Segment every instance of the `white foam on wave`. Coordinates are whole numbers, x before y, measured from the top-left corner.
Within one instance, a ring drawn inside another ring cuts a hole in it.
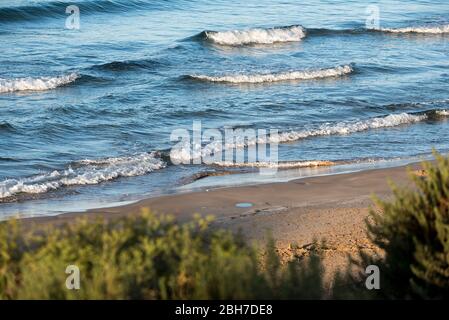
[[[57,77],[50,77],[30,78],[32,77],[9,79],[0,79],[0,93],[6,93],[20,91],[42,91],[54,89],[61,86],[66,85],[76,80],[80,76],[74,72],[70,74]]]
[[[433,34],[440,34],[449,33],[449,25],[444,25],[442,26],[427,26],[415,27],[393,28],[382,28],[378,30],[380,31],[394,33],[412,33]]]
[[[296,80],[308,80],[342,76],[349,74],[353,72],[353,68],[348,65],[334,67],[333,68],[304,71],[293,71],[270,74],[259,74],[247,75],[243,74],[220,76],[216,77],[203,75],[192,75],[191,78],[204,81],[217,82],[241,84],[239,83],[265,83],[281,81]]]
[[[52,190],[56,190],[62,187],[80,185],[93,185],[123,177],[130,177],[143,175],[159,169],[164,168],[166,164],[160,159],[156,153],[142,153],[134,156],[124,157],[109,158],[98,160],[83,160],[76,163],[76,166],[63,170],[50,172],[41,174],[31,177],[20,179],[8,179],[0,182],[0,199],[10,197],[22,193],[36,194],[45,193]]]
[[[202,146],[196,145],[192,146],[188,143],[176,147],[171,150],[170,157],[172,161],[182,163],[187,163],[192,160],[199,159],[210,159],[212,155],[217,155],[227,150],[238,149],[242,149],[246,147],[252,147],[258,144],[277,143],[286,143],[308,138],[314,137],[336,135],[345,135],[375,129],[393,127],[406,124],[410,124],[426,120],[429,116],[426,114],[414,114],[402,113],[398,114],[391,114],[384,117],[379,117],[352,122],[327,123],[312,129],[286,131],[277,134],[248,138],[246,130],[235,133],[235,142],[223,142],[222,140],[215,140],[208,144]],[[229,139],[225,134],[224,138]],[[233,141],[233,139],[228,140]]]
[[[335,162],[318,160],[312,160],[308,161],[299,161],[277,162],[279,163],[273,162],[259,162],[237,163],[228,161],[216,162],[212,164],[214,165],[222,167],[247,168],[268,168],[287,169],[302,168],[319,167],[323,167],[332,166],[336,164]]]
[[[213,31],[206,31],[205,33],[208,40],[214,43],[221,45],[235,46],[253,44],[270,44],[282,42],[297,42],[306,36],[306,32],[304,28],[300,26],[288,26],[290,27],[266,28],[257,28],[245,30],[235,30],[219,32]]]
[[[440,110],[436,111],[436,114],[440,116],[449,116],[449,110]]]
[[[429,117],[425,114],[415,114],[401,113],[399,114],[392,114],[384,117],[380,117],[354,122],[342,122],[334,124],[325,124],[316,129],[297,131],[285,132],[280,134],[276,140],[270,142],[280,142],[278,143],[294,141],[306,138],[320,136],[339,135],[343,135],[375,129],[393,127],[406,124],[410,124],[422,121]]]

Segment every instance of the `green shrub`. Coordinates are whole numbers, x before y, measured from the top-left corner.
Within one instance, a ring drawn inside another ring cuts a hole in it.
[[[301,262],[293,260],[285,265],[281,264],[272,242],[268,244],[265,257],[261,258],[258,249],[248,245],[238,236],[226,231],[212,230],[208,227],[210,219],[197,218],[190,223],[178,224],[171,217],[154,215],[147,212],[142,215],[118,219],[90,221],[80,220],[69,225],[25,228],[17,220],[0,224],[0,299],[246,299],[269,298],[323,298],[321,281],[322,267],[320,259],[314,256]],[[77,265],[81,271],[81,290],[68,290],[65,285],[67,275],[65,271],[68,265]]]
[[[381,290],[375,292],[375,298],[409,299],[436,299],[449,298],[449,159],[435,153],[436,163],[423,163],[425,177],[419,177],[411,171],[410,175],[414,182],[414,188],[409,188],[393,186],[394,197],[393,201],[385,201],[375,200],[383,212],[379,213],[372,212],[372,220],[368,224],[368,232],[372,241],[384,252],[383,256],[372,256],[361,254],[362,262],[357,265],[362,266],[374,264],[379,266],[381,274]]]

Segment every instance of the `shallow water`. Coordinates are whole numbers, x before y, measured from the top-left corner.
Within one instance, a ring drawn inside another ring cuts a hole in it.
[[[134,200],[145,196],[176,191],[197,176],[241,170],[224,166],[192,165],[173,166],[167,155],[174,143],[169,140],[173,130],[184,128],[191,130],[193,121],[201,121],[202,128],[254,128],[279,130],[279,159],[298,165],[306,161],[328,161],[343,164],[429,156],[432,146],[442,152],[448,152],[449,68],[449,1],[377,1],[380,11],[380,30],[366,30],[367,4],[363,1],[217,1],[151,0],[17,1],[0,1],[0,203],[0,216],[7,216],[20,212],[26,215],[46,215]],[[68,4],[77,4],[80,10],[80,30],[65,29]],[[212,177],[214,181],[226,181],[236,175]]]

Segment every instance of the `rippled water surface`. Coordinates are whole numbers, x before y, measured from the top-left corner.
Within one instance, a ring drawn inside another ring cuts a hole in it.
[[[52,1],[0,0],[0,218],[16,214],[43,215],[103,206],[156,194],[172,192],[198,178],[213,174],[215,180],[228,171],[246,171],[252,168],[198,165],[174,166],[168,156],[171,146],[170,135],[176,128],[192,129],[192,121],[201,121],[203,129],[246,128],[279,129],[279,155],[286,168],[295,168],[295,174],[317,174],[325,172],[305,167],[333,164],[387,163],[429,155],[433,146],[441,152],[449,151],[449,4],[448,0],[426,1],[372,1],[380,9],[380,26],[375,30],[366,29],[367,7],[366,1],[256,1],[116,0]],[[65,28],[67,5],[78,5],[80,12],[80,30],[72,30]]]

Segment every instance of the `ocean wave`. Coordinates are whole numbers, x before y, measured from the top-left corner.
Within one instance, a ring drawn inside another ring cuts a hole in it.
[[[428,113],[418,114],[401,113],[399,114],[392,114],[382,117],[378,117],[351,122],[326,123],[314,129],[282,132],[276,136],[268,138],[268,142],[275,143],[282,143],[291,142],[312,137],[339,135],[345,135],[369,130],[376,129],[394,127],[406,124],[411,124],[428,119]],[[265,141],[258,141],[259,143]]]
[[[79,161],[65,170],[61,170],[40,174],[36,176],[20,179],[10,179],[0,182],[0,199],[10,198],[22,193],[33,194],[39,194],[69,186],[86,185],[93,185],[123,177],[141,176],[163,168],[167,165],[163,162],[158,153],[152,153],[144,153],[126,157],[119,157],[96,160],[85,160]]]
[[[43,3],[38,3],[27,5],[18,6],[0,7],[0,24],[3,23],[12,21],[33,20],[47,18],[63,18],[67,16],[65,11],[67,6],[74,4],[68,1],[48,1]],[[86,0],[81,2],[75,3],[79,8],[83,15],[101,13],[125,12],[131,10],[148,9],[149,6],[158,6],[163,7],[168,5],[163,1],[135,0],[116,0],[112,1],[108,0]]]
[[[383,117],[379,117],[353,122],[341,122],[333,124],[325,124],[316,129],[295,131],[280,133],[277,138],[271,139],[271,142],[275,142],[282,143],[294,141],[311,137],[337,135],[344,135],[375,129],[394,127],[406,124],[411,124],[429,119],[427,114],[417,114],[401,113],[399,114],[391,114]]]
[[[238,163],[226,161],[213,163],[213,165],[221,167],[236,168],[268,168],[287,169],[319,167],[324,167],[333,166],[337,164],[336,162],[328,161],[314,160],[309,161],[295,161],[271,162],[258,162]]]
[[[308,80],[342,76],[352,73],[354,71],[352,67],[348,65],[340,66],[333,68],[315,70],[303,71],[293,71],[269,74],[255,74],[249,75],[241,74],[221,76],[192,75],[188,76],[189,78],[197,80],[213,82],[233,83],[237,84],[244,83],[262,83],[282,81],[293,80]]]
[[[297,42],[306,36],[306,31],[302,26],[296,25],[292,26],[269,28],[258,28],[243,30],[219,31],[205,31],[201,34],[206,40],[216,44],[230,46],[237,46],[255,44],[270,44],[284,42]]]
[[[437,26],[415,26],[396,28],[366,28],[340,29],[316,28],[307,28],[307,35],[312,37],[319,36],[324,36],[359,35],[363,35],[369,33],[375,32],[396,33],[405,33],[428,34],[442,34],[449,33],[449,25],[443,25]]]
[[[409,33],[430,34],[442,34],[449,33],[449,25],[443,25],[441,26],[422,26],[414,27],[392,28],[384,28],[376,29],[379,31],[391,33]]]
[[[360,28],[346,29],[341,29],[319,28],[307,28],[307,34],[311,36],[323,36],[344,35],[353,35],[364,34],[368,32],[370,30],[365,28],[359,27]]]
[[[57,88],[58,87],[66,85],[73,82],[79,78],[79,75],[75,73],[72,73],[67,75],[55,77],[47,77],[33,78],[29,77],[25,78],[5,79],[0,79],[0,93],[6,93],[20,91],[43,91]]]
[[[16,130],[14,126],[7,122],[0,122],[0,132],[3,131],[10,132],[14,132]]]
[[[226,150],[239,149],[256,146],[257,144],[278,143],[287,143],[309,138],[325,136],[340,135],[346,135],[370,130],[394,127],[402,125],[412,124],[432,119],[436,117],[441,117],[449,114],[449,110],[431,110],[423,112],[391,114],[385,116],[350,122],[326,123],[316,128],[281,132],[277,134],[251,138],[245,137],[245,129],[235,134],[235,141],[230,143],[224,143],[219,139],[203,146],[196,146],[192,147],[189,143],[178,145],[170,151],[170,160],[175,163],[187,163],[192,160],[199,159],[210,159],[210,156],[219,154]]]
[[[436,113],[436,115],[445,117],[448,116],[449,116],[449,110],[437,110]]]
[[[119,61],[115,61],[97,65],[92,66],[90,69],[102,71],[110,71],[114,72],[119,71],[128,71],[145,69],[147,70],[151,70],[161,65],[158,61],[153,60],[149,59],[150,60],[139,60]]]

